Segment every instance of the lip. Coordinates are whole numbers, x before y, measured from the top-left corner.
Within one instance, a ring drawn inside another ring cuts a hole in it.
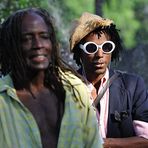
[[[95,64],[95,67],[102,68],[104,67],[104,64]]]
[[[30,58],[28,59],[32,60],[32,61],[37,63],[46,61],[47,59],[47,55],[45,54],[34,54],[28,57]]]
[[[95,64],[104,64],[104,60],[101,58],[97,59],[94,59],[92,62]]]
[[[47,57],[48,55],[47,51],[45,49],[41,49],[39,50],[30,50],[32,51],[28,52],[28,56],[30,59],[36,57],[41,57],[42,56]]]
[[[96,61],[92,62],[95,64],[104,64],[104,62],[100,61],[102,62],[98,61],[94,62]]]
[[[31,59],[37,57],[47,57],[47,55],[45,54],[41,54],[35,53],[37,54],[32,54],[28,57]]]
[[[96,65],[104,64],[104,62],[102,61],[94,61],[93,64]]]
[[[93,65],[96,67],[100,68],[104,67],[104,65],[105,63],[101,61],[102,62],[97,61],[92,63],[94,64]]]

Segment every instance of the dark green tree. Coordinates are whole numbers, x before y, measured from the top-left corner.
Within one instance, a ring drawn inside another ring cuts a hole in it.
[[[8,16],[8,15],[17,10],[22,8],[31,7],[37,7],[41,6],[42,7],[46,7],[47,9],[48,5],[48,1],[46,0],[38,1],[40,0],[0,0],[0,11],[1,9],[0,17],[0,21],[4,21],[2,20]]]
[[[102,16],[103,11],[102,13],[102,7],[104,3],[104,0],[95,0],[95,14]]]
[[[106,17],[110,18],[114,20],[118,27],[121,31],[121,35],[123,40],[125,44],[125,47],[130,49],[131,48],[135,46],[136,46],[136,41],[135,39],[137,31],[141,28],[140,23],[138,20],[135,16],[135,10],[134,12],[135,4],[135,0],[130,1],[128,0],[120,0],[122,1],[116,0],[108,0],[104,3],[103,8],[103,13],[104,17]]]

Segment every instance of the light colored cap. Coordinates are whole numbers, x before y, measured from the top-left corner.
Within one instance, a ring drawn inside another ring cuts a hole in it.
[[[97,15],[86,12],[84,12],[79,19],[80,20],[77,20],[73,21],[72,27],[70,33],[71,34],[70,37],[70,50],[72,51],[76,44],[78,44],[80,41],[82,39],[87,35],[94,30],[99,27],[103,27],[110,26],[112,24],[114,24],[112,20],[108,19],[105,19]]]

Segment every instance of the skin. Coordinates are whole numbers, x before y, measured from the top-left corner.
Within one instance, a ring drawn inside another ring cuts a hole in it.
[[[48,30],[47,26],[42,18],[38,15],[34,13],[31,14],[27,15],[26,15],[23,20],[22,23],[22,49],[27,62],[29,77],[30,75],[30,82],[31,80],[30,86],[33,90],[33,92],[43,87],[44,74],[44,70],[46,70],[51,60],[51,56],[52,46],[51,42],[49,38]]]
[[[91,55],[87,54],[82,50],[81,54],[81,58],[85,71],[87,80],[93,84],[96,89],[97,90],[93,90],[92,95],[94,98],[92,99],[95,99],[97,95],[98,90],[100,86],[100,82],[102,77],[105,75],[106,69],[111,61],[111,54],[105,54],[100,48],[96,53]],[[140,148],[144,148],[148,147],[148,140],[140,137],[129,137],[125,138],[105,138],[104,141],[104,148],[119,148],[117,147],[124,148],[129,148],[133,147]],[[99,45],[108,40],[110,40],[110,39],[108,35],[103,33],[98,39],[98,35],[92,33],[85,37],[84,41],[86,42],[90,41],[94,42]]]
[[[138,148],[147,148],[148,146],[148,140],[141,137],[128,137],[126,138],[108,138],[104,139],[104,143],[103,147],[106,148],[133,148],[131,147]]]
[[[96,88],[98,90],[100,85],[100,81],[103,76],[105,75],[106,69],[108,66],[111,60],[111,54],[109,54],[103,53],[102,49],[100,49],[94,54],[89,54],[85,53],[82,49],[81,56],[81,60],[82,60],[86,75],[88,81],[92,83]],[[85,37],[85,42],[92,41],[90,42],[94,42],[99,45],[109,40],[109,36],[107,36],[107,34],[102,33],[101,36],[97,37],[99,36],[96,34],[91,33],[91,34]]]
[[[44,21],[41,17],[35,14],[31,14],[33,15],[28,15],[23,19],[22,26],[22,49],[24,52],[28,66],[31,69],[36,70],[44,70],[48,67],[50,60],[50,56],[52,48],[52,46],[49,37],[48,30],[47,26]]]
[[[50,40],[47,26],[43,19],[38,15],[34,13],[31,13],[26,15],[23,19],[22,24],[22,41],[21,43],[24,56],[27,62],[29,79],[30,81],[28,85],[30,89],[30,92],[26,86],[25,85],[23,89],[17,89],[17,94],[22,103],[30,110],[34,117],[37,123],[40,130],[41,135],[44,148],[45,147],[49,147],[47,146],[51,145],[56,148],[57,140],[53,141],[56,143],[53,143],[49,140],[51,135],[52,138],[56,137],[55,135],[57,132],[57,126],[56,128],[57,122],[57,109],[56,111],[57,103],[57,98],[53,92],[44,86],[44,72],[47,68],[51,60],[52,44]],[[55,114],[55,116],[50,115],[51,112]]]

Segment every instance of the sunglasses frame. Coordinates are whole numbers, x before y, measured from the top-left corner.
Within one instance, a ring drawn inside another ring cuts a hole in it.
[[[100,48],[103,52],[104,53],[108,54],[112,53],[115,48],[115,46],[114,42],[110,41],[105,41],[105,42],[100,45],[99,45],[94,42],[86,42],[83,46],[81,43],[79,47],[86,53],[89,54],[95,54]],[[96,45],[97,49],[97,50],[91,53],[86,50],[86,46],[89,44],[93,44]],[[107,52],[103,51],[102,46],[103,48],[104,43],[105,44],[108,43],[112,44],[112,48],[113,47],[111,51]]]

